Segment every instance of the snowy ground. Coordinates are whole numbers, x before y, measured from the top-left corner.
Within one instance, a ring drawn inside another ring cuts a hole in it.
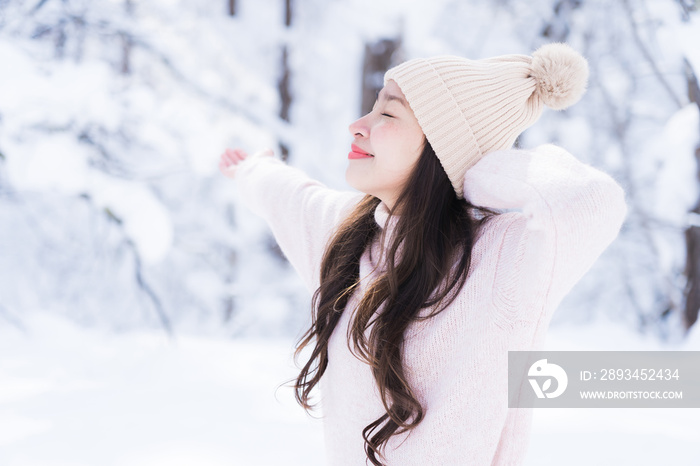
[[[133,333],[122,335],[84,329],[54,317],[40,316],[27,321],[25,332],[3,324],[0,328],[0,466],[118,466],[323,465],[322,422],[309,417],[294,403],[292,388],[277,387],[297,374],[291,359],[293,340],[258,340],[230,341],[224,339],[180,336],[172,343],[159,333]],[[700,409],[535,409],[534,433],[526,466],[650,465],[673,464],[677,466],[699,464]],[[607,323],[576,329],[552,328],[547,349],[659,349],[656,345]],[[692,340],[679,349],[698,349]]]
[[[570,466],[611,465],[658,466],[662,465],[687,466],[700,466],[700,449],[697,442],[700,437],[700,409],[607,409],[534,409],[533,436],[525,466]],[[550,328],[545,349],[568,351],[580,350],[613,351],[700,350],[700,328],[694,328],[687,340],[680,345],[663,346],[651,337],[644,338],[619,325],[608,322],[599,322],[588,326],[563,326]]]

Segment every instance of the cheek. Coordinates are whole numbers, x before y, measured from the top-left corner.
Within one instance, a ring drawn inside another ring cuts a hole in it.
[[[400,154],[404,157],[412,158],[418,154],[419,156],[424,136],[419,127],[415,128],[388,124],[375,128],[372,135],[373,143],[373,147],[378,151],[382,150],[387,154],[396,155]]]
[[[400,154],[404,152],[404,147],[406,142],[401,132],[391,127],[386,126],[380,129],[377,129],[373,135],[372,142],[372,147],[380,157],[376,161],[389,168],[395,165],[400,158]]]
[[[386,144],[395,143],[400,140],[405,136],[400,129],[397,124],[385,123],[387,124],[381,124],[374,128],[372,135],[372,139],[376,140],[375,142],[379,144]]]
[[[425,138],[423,133],[419,126],[417,126],[410,131],[410,135],[405,138],[406,143],[408,147],[410,153],[417,159],[421,154]]]

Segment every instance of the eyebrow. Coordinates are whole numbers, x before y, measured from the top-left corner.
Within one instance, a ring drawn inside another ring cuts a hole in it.
[[[402,105],[407,108],[407,102],[402,98],[398,96],[390,94],[385,93],[381,95],[381,97],[388,102],[393,101],[398,101]],[[381,92],[377,92],[377,97],[379,100]]]

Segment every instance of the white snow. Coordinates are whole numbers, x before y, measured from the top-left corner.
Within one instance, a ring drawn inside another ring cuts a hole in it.
[[[230,339],[181,335],[171,342],[160,332],[145,331],[120,334],[82,328],[46,313],[39,313],[27,321],[25,331],[4,324],[0,329],[0,463],[4,466],[162,466],[192,465],[203,466],[324,465],[321,411],[309,415],[294,401],[292,388],[282,385],[299,374],[292,361],[293,339]],[[661,464],[688,466],[700,464],[697,439],[700,435],[700,409],[535,409],[531,443],[525,466],[566,466],[613,465],[657,466]],[[552,327],[545,349],[552,350],[700,350],[700,331],[695,330],[685,343],[664,347],[650,338],[642,338],[616,323],[600,321],[584,326]]]
[[[292,389],[277,387],[296,374],[290,358],[291,341],[246,339],[241,341],[181,336],[172,342],[158,332],[136,332],[122,335],[85,329],[47,314],[41,314],[27,322],[27,333],[3,325],[0,329],[0,461],[3,466],[188,465],[265,465],[280,464],[321,465],[323,452],[320,421],[315,423],[294,403]]]

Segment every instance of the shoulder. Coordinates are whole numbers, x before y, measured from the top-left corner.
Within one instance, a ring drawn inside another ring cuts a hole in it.
[[[364,198],[367,195],[361,192],[347,191],[336,191],[332,194],[333,198],[332,202],[336,204],[338,216],[337,220],[341,221],[346,219]]]

